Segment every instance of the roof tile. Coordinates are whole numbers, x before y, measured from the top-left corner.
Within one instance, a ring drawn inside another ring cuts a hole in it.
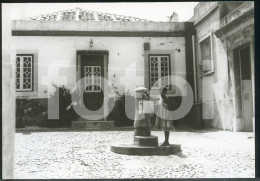
[[[28,18],[28,20],[43,21],[122,21],[126,22],[145,21],[149,22],[149,20],[137,18],[136,17],[126,16],[113,14],[98,12],[91,11],[80,9],[82,8],[77,8],[73,9],[65,10],[48,14]]]

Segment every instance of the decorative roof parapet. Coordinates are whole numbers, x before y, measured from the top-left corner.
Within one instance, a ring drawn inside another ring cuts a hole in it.
[[[65,10],[48,14],[28,18],[27,20],[44,21],[118,21],[131,22],[142,21],[147,22],[151,22],[151,21],[144,19],[137,18],[135,17],[127,16],[112,14],[99,12],[84,10],[80,8],[77,8],[73,9]]]
[[[226,25],[237,18],[242,15],[246,12],[254,8],[254,2],[252,2],[248,1],[250,2],[245,2],[239,6],[237,7],[225,16],[222,19],[221,17],[220,23],[221,27],[225,26]]]
[[[245,22],[247,19],[254,18],[254,2],[252,2],[248,1],[250,2],[245,2],[236,8],[228,14],[227,15],[220,19],[220,27],[219,29],[215,31],[215,35],[219,38],[220,37],[227,32],[233,28],[238,24]]]

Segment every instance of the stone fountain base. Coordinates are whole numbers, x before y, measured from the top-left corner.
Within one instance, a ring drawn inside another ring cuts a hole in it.
[[[149,119],[145,117],[145,115],[143,105],[143,101],[149,99],[149,94],[147,93],[147,89],[143,87],[138,87],[140,88],[135,89],[136,94],[135,95],[135,116],[134,129],[135,127],[134,134],[134,138],[133,142],[129,143],[122,143],[112,144],[111,147],[111,151],[116,153],[130,155],[167,155],[174,154],[178,152],[181,152],[181,145],[172,144],[168,146],[158,146],[158,137],[156,136],[151,135],[151,124]]]
[[[181,151],[181,145],[172,144],[168,146],[158,146],[158,138],[159,137],[150,135],[148,136],[134,136],[134,142],[132,143],[122,143],[112,144],[111,147],[111,151],[122,154],[131,155],[167,155],[174,154]]]
[[[167,155],[176,154],[176,153],[181,151],[181,145],[173,144],[168,145],[170,146],[144,146],[136,145],[132,143],[117,143],[111,145],[111,151],[115,152],[116,153],[128,155]]]

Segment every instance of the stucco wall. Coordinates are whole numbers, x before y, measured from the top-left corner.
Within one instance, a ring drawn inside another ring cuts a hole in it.
[[[63,84],[68,88],[72,88],[76,82],[76,50],[109,50],[108,80],[112,80],[112,76],[115,74],[118,84],[120,81],[120,77],[128,76],[123,83],[127,84],[126,92],[128,90],[133,94],[136,79],[131,74],[127,75],[125,73],[125,68],[131,67],[138,71],[137,75],[142,77],[144,74],[144,50],[143,46],[144,42],[150,42],[150,50],[171,52],[175,56],[171,57],[172,65],[174,65],[171,70],[172,75],[178,75],[185,78],[186,74],[185,51],[185,38],[183,37],[130,37],[62,37],[54,36],[56,37],[26,36],[12,36],[12,43],[16,51],[20,53],[24,51],[28,53],[27,51],[38,52],[38,96],[32,95],[32,97],[44,98],[48,95],[46,83],[43,77],[51,76],[52,83],[64,85]],[[48,74],[48,66],[55,62],[56,61],[56,69]],[[68,83],[67,87],[66,81],[58,79],[58,73],[62,76],[67,76]],[[93,43],[93,47],[89,48],[89,43],[92,38]],[[124,92],[124,87],[119,85],[120,91]],[[144,86],[144,78],[143,77],[140,82]],[[175,96],[181,95],[178,91]],[[180,51],[176,51],[175,49],[180,49]]]
[[[218,6],[219,2],[202,2],[204,3],[199,3],[196,7],[195,5],[194,12],[194,18],[195,24],[199,21],[201,20],[208,15],[208,12],[209,14],[212,10],[213,9]]]
[[[211,51],[214,67],[213,73],[201,76],[199,76],[198,81],[198,89],[199,99],[202,103],[202,119],[204,119],[206,125],[209,125],[218,128],[231,129],[232,127],[233,108],[232,101],[230,95],[230,79],[228,76],[228,66],[227,55],[226,51],[225,42],[221,42],[221,40],[213,33],[220,27],[219,10],[218,7],[209,14],[195,26],[196,30],[196,43],[197,59],[198,67],[201,63],[201,59],[200,46],[199,42],[209,36],[211,37],[212,45]],[[202,74],[199,70],[197,73],[201,75]]]
[[[3,26],[2,31],[2,123],[1,127],[2,139],[2,153],[1,157],[2,163],[2,179],[13,179],[14,161],[15,128],[15,70],[15,55],[14,57],[15,50],[12,44],[11,39],[11,17],[10,4],[2,4],[2,22]]]
[[[212,48],[214,67],[214,73],[202,76],[198,79],[199,89],[199,100],[202,101],[202,110],[203,118],[207,124],[217,128],[221,128],[229,130],[237,131],[241,130],[242,119],[237,117],[235,105],[239,101],[235,95],[235,89],[237,89],[234,84],[234,70],[233,59],[233,50],[238,47],[247,43],[250,43],[251,51],[251,57],[253,57],[253,39],[254,35],[253,26],[253,17],[244,16],[248,19],[242,19],[238,22],[231,25],[225,29],[222,34],[215,32],[219,32],[220,27],[224,26],[222,21],[226,18],[220,19],[220,13],[222,6],[214,10],[194,26],[196,30],[197,59],[198,64],[200,64],[200,46],[199,42],[209,35],[211,34],[212,42]],[[233,6],[230,6],[231,9],[236,7],[238,3],[231,4]],[[254,71],[254,66],[250,68]],[[252,73],[252,79],[254,79],[254,75]],[[252,58],[250,62],[254,62]],[[246,5],[245,9],[249,7]],[[245,6],[239,6],[240,8]],[[234,14],[232,10],[231,14]],[[229,13],[227,16],[231,16]]]

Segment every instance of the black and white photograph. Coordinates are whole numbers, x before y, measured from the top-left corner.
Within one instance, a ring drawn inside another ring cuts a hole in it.
[[[2,179],[99,179],[210,178],[255,178],[255,137],[255,6],[254,1],[208,1],[194,2],[128,2],[14,3],[2,3]]]

